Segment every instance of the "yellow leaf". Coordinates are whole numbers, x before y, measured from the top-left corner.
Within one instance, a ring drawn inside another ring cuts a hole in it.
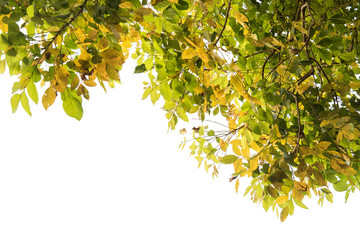
[[[50,86],[45,92],[42,98],[42,103],[45,109],[46,110],[54,103],[56,96],[55,90]]]
[[[123,62],[124,64],[124,59],[121,52],[118,51],[114,49],[107,49],[101,53],[102,56],[106,63],[110,65],[117,66],[122,66]]]
[[[254,141],[249,144],[251,148],[257,152],[258,152],[262,149],[255,143],[257,142]]]
[[[57,91],[62,92],[66,89],[68,82],[68,78],[69,74],[67,70],[63,67],[61,67],[63,66],[59,67],[55,70],[55,74],[54,78],[51,82],[51,86]]]
[[[256,104],[261,105],[261,102],[257,99],[251,96],[245,91],[242,80],[241,81],[240,76],[236,75],[238,76],[231,76],[231,77],[230,81],[235,88],[238,93],[247,100]]]
[[[343,138],[343,134],[342,131],[339,131],[336,138],[336,140],[339,144],[341,142]]]
[[[238,178],[235,184],[235,188],[237,194],[238,193],[239,183],[239,178]]]
[[[300,201],[302,201],[304,197],[304,193],[303,195],[302,191],[296,189],[292,189],[292,197],[297,200]]]
[[[331,144],[331,142],[323,141],[321,142],[319,142],[318,145],[322,151],[328,150],[327,149]]]
[[[237,21],[240,24],[246,29],[248,29],[248,25],[247,27],[246,22],[248,22],[248,18],[243,14],[237,11],[235,11],[234,16],[234,17]]]
[[[108,81],[109,77],[106,70],[106,62],[102,60],[97,66],[97,70],[96,68],[97,75],[99,79],[104,81]]]
[[[131,9],[132,7],[132,3],[128,1],[122,3],[118,6],[121,8]]]
[[[204,49],[202,48],[198,48],[197,47],[196,52],[198,55],[203,61],[203,62],[207,63],[211,60],[210,59],[208,55]]]
[[[187,48],[189,49],[184,50],[182,54],[182,58],[185,59],[191,59],[196,56],[196,49],[192,48]]]
[[[233,151],[236,155],[240,155],[241,156],[242,155],[240,149],[238,145],[232,145],[232,149]]]
[[[307,34],[308,33],[307,30],[304,29],[300,24],[296,22],[292,22],[292,26],[299,31],[304,34]]]
[[[241,159],[237,159],[233,164],[235,173],[237,173],[241,171],[242,167],[242,161]]]
[[[288,195],[282,195],[278,197],[277,196],[276,203],[280,205],[285,204],[288,200]]]
[[[228,146],[228,143],[224,141],[221,139],[220,140],[220,144],[219,142],[221,150],[225,152]]]
[[[294,182],[294,188],[301,191],[305,191],[307,190],[307,186],[306,183],[295,181]]]
[[[93,87],[97,85],[96,82],[88,80],[86,80],[82,82],[87,86],[92,87]]]
[[[250,149],[248,145],[246,144],[245,144],[242,149],[242,153],[243,157],[247,158],[248,156],[249,158],[250,153]],[[250,168],[253,170],[255,170],[257,168],[257,164],[255,169]]]
[[[289,213],[289,209],[287,206],[281,211],[280,215],[280,219],[282,223],[287,217]]]
[[[314,176],[318,183],[322,186],[327,186],[327,182],[322,174],[318,171],[314,169],[313,172]]]
[[[354,133],[350,131],[346,130],[342,130],[341,133],[342,131],[343,137],[344,137],[348,140],[350,140],[350,141],[354,139],[355,137]]]
[[[187,42],[194,47],[197,48],[197,46],[194,42],[189,39],[185,37],[184,37]]]
[[[198,86],[194,88],[194,91],[198,94],[202,94],[204,91],[205,90],[201,87]]]
[[[99,40],[98,45],[99,49],[102,49],[100,50],[107,48],[109,44],[108,40],[105,38],[101,38],[103,39]]]
[[[256,157],[250,160],[250,170],[254,171],[255,170],[257,169],[258,165],[258,157]]]
[[[230,119],[229,122],[229,127],[230,131],[232,131],[236,129],[237,129],[237,125],[234,119]]]

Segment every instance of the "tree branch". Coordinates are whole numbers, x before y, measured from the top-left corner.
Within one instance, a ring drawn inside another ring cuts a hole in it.
[[[47,45],[45,46],[44,51],[44,52],[37,62],[36,65],[38,65],[41,60],[46,52],[47,50],[60,34],[76,19],[83,11],[88,0],[85,0],[83,4],[81,5],[79,10],[68,22],[64,24],[61,28],[55,35]]]
[[[220,39],[226,27],[229,15],[229,14],[231,7],[232,0],[230,0],[228,6],[227,12],[226,13],[225,22],[221,31],[218,37],[214,43],[214,46],[216,46],[216,45]]]
[[[276,52],[274,49],[265,60],[265,61],[262,67],[262,77],[264,80],[264,75],[265,67],[267,63],[274,54]]]

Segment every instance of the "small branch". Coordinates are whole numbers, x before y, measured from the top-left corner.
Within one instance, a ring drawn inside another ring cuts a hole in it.
[[[44,54],[45,54],[47,50],[60,34],[76,19],[83,11],[88,0],[85,0],[83,4],[80,6],[80,10],[65,24],[61,27],[61,28],[55,35],[47,45],[45,46],[44,51],[44,52],[37,62],[36,65],[38,65],[41,60],[42,59]]]
[[[265,78],[267,78],[271,75],[270,74],[274,72],[278,66],[279,66],[284,62],[290,59],[292,57],[286,57],[288,58],[281,59],[277,65],[269,72]],[[300,49],[294,52],[294,54],[297,54],[303,50],[308,43],[307,41]],[[309,42],[310,37],[308,40]]]
[[[229,14],[231,7],[232,0],[229,0],[228,8],[226,13],[225,22],[221,31],[218,37],[214,43],[214,46],[216,46],[222,35],[226,27],[229,15]]]
[[[312,104],[308,99],[306,96],[307,95],[302,94],[302,95],[309,104],[315,115],[318,120],[320,119],[320,118],[317,111],[316,110]]]
[[[311,69],[309,71],[296,81],[297,84],[299,85],[303,82],[308,78],[314,74],[314,68],[311,64]]]
[[[315,62],[317,65],[318,69],[320,69],[320,70],[324,76],[325,78],[331,86],[332,90],[331,90],[334,94],[335,95],[334,102],[335,107],[339,108],[338,101],[338,96],[336,92],[333,87],[331,82],[324,70],[320,63],[315,59],[313,57],[311,60],[315,61]]]
[[[274,49],[265,60],[265,61],[262,67],[262,76],[263,80],[264,78],[265,67],[267,63],[274,54],[276,52]]]

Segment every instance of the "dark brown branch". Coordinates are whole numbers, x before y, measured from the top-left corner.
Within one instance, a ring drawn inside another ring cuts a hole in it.
[[[311,69],[309,71],[296,81],[297,84],[299,85],[303,82],[308,78],[314,74],[314,68],[311,64]]]
[[[64,24],[61,28],[55,35],[47,45],[45,46],[44,51],[44,52],[37,62],[36,65],[38,65],[41,60],[46,52],[47,50],[60,34],[76,19],[83,11],[88,0],[85,0],[83,4],[80,7],[79,11],[65,24]]]
[[[218,37],[214,43],[214,46],[216,46],[216,45],[220,39],[226,27],[229,15],[229,14],[231,7],[232,0],[230,0],[228,6],[228,7],[225,18],[225,22],[221,31]]]
[[[318,68],[324,76],[325,78],[331,86],[332,90],[331,90],[334,94],[335,95],[334,102],[335,107],[339,108],[338,101],[338,96],[335,90],[334,89],[332,84],[330,80],[324,70],[320,63],[315,59],[313,57],[311,60],[315,61],[316,64]]]
[[[262,68],[262,76],[263,80],[264,78],[265,67],[267,63],[274,54],[276,52],[274,49],[265,60],[263,65]]]
[[[302,94],[302,95],[309,104],[315,115],[318,120],[320,119],[320,118],[317,111],[316,110],[312,104],[308,99],[306,96],[307,95]]]

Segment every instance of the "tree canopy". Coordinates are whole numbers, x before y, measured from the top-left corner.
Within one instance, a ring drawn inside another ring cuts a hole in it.
[[[90,89],[99,85],[106,91],[121,82],[119,72],[129,56],[138,61],[134,73],[148,73],[148,81],[144,82],[144,99],[149,98],[154,104],[162,97],[170,129],[175,129],[179,119],[187,122],[190,116],[197,116],[204,122],[214,116],[222,118],[225,123],[221,130],[205,126],[193,126],[191,139],[182,143],[181,148],[190,141],[191,155],[215,177],[218,173],[218,165],[230,165],[235,170],[229,181],[235,181],[235,188],[238,192],[240,176],[253,178],[246,191],[254,202],[261,203],[266,211],[271,208],[280,214],[281,222],[294,213],[294,205],[307,208],[302,202],[305,196],[315,195],[321,205],[325,199],[332,202],[332,191],[345,192],[345,199],[360,186],[360,118],[359,41],[358,30],[360,23],[359,1],[352,0],[142,0],[0,0],[0,72],[9,71],[10,75],[18,75],[18,80],[13,84],[11,104],[14,113],[20,104],[27,113],[31,115],[29,99],[36,103],[40,100],[46,110],[56,101],[62,101],[64,113],[79,120],[83,117],[82,101],[90,99]],[[39,97],[38,90],[41,86],[45,89],[44,94]]]

